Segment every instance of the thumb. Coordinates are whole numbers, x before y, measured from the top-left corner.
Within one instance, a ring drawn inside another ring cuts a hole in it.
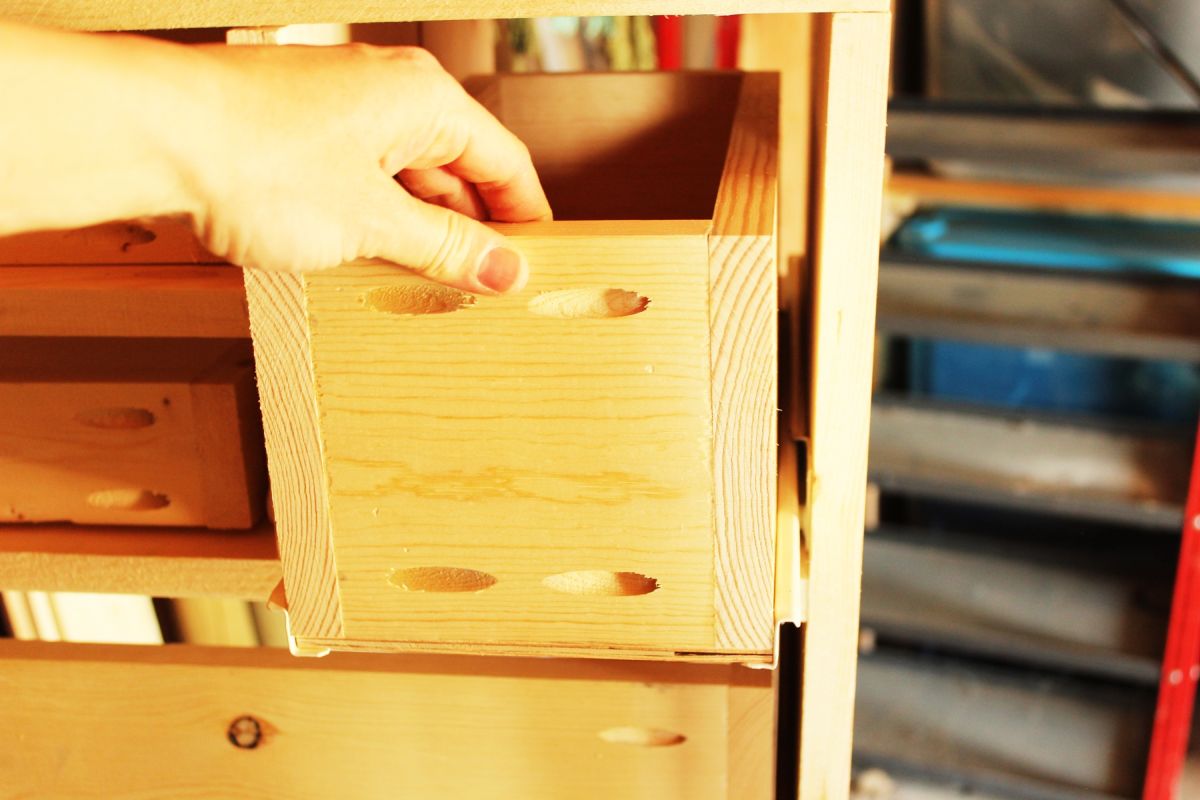
[[[441,283],[465,290],[487,294],[495,294],[521,290],[528,280],[528,265],[523,255],[509,245],[502,235],[470,217],[414,198],[392,181],[376,203],[372,204],[372,219],[368,227],[371,232],[364,255],[394,262]]]

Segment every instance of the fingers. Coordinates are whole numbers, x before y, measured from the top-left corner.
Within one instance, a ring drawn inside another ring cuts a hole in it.
[[[434,169],[408,170],[402,171],[399,176],[400,182],[413,196],[426,202],[441,206],[476,219],[484,220],[488,218],[488,211],[474,186],[444,167],[432,168]]]
[[[404,166],[414,169],[428,169],[440,167],[474,185],[492,220],[510,222],[544,220],[552,218],[550,207],[526,146],[494,116],[452,79],[439,82],[442,113],[436,114],[431,140],[421,153]]]
[[[364,221],[367,227],[363,255],[387,260],[409,268],[439,282],[469,291],[490,294],[521,290],[528,279],[528,267],[523,256],[507,244],[503,236],[468,216],[412,197],[390,180],[384,180],[372,205],[372,219]]]

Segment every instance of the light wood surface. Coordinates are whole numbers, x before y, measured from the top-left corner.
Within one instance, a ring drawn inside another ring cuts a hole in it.
[[[709,237],[709,350],[713,433],[714,509],[717,648],[766,651],[772,647],[774,628],[761,622],[771,618],[775,531],[778,380],[777,206],[778,198],[779,81],[773,73],[744,74]]]
[[[273,528],[265,525],[248,532],[222,532],[199,529],[146,528],[104,526],[38,525],[1,525],[0,530],[0,585],[3,589],[138,594],[165,597],[217,596],[264,600],[282,577]]]
[[[311,597],[325,619],[341,610],[347,646],[377,646],[554,651],[589,648],[599,652],[765,656],[772,644],[775,373],[775,83],[765,76],[703,75],[581,76],[590,91],[631,98],[615,122],[582,144],[586,154],[631,146],[663,120],[696,119],[708,82],[718,87],[716,111],[733,119],[731,137],[720,139],[713,197],[695,220],[605,220],[612,197],[575,188],[578,215],[601,219],[500,226],[531,260],[533,282],[515,297],[472,298],[434,286],[388,265],[357,264],[304,277],[302,290],[250,286],[251,318],[258,347],[277,354],[287,339],[296,376],[272,389],[273,377],[259,374],[269,442],[275,421],[318,413],[309,430],[321,451],[269,446],[269,455],[317,486],[298,494],[272,475],[294,633],[304,641],[327,643],[340,635],[314,630],[295,598]],[[539,76],[472,87],[526,140],[548,175],[567,174],[571,152],[551,132],[577,109],[580,93],[573,78]],[[633,574],[651,591],[562,591],[564,573]],[[324,536],[285,509],[292,503],[314,510],[327,487],[333,546],[320,551]],[[486,583],[450,581],[443,591],[394,579],[413,570],[488,576]],[[656,151],[663,169],[713,147]],[[648,99],[669,99],[665,113]],[[695,137],[710,135],[711,120]],[[449,591],[470,584],[480,591]]]
[[[0,336],[64,336],[250,338],[241,271],[230,266],[5,266],[0,263]]]
[[[47,3],[36,0],[16,0],[6,6],[5,16],[13,20],[58,27],[99,30],[274,26],[302,23],[349,22],[354,23],[417,20],[520,18],[568,15],[591,16],[657,14],[716,14],[782,12],[885,11],[889,8],[888,0],[588,0],[581,2],[566,0],[382,0],[366,4],[349,0],[309,0],[297,3],[263,3],[252,0],[200,0],[184,5],[138,2],[134,0],[59,0]]]
[[[804,527],[810,566],[808,620],[805,626],[800,753],[800,797],[804,800],[845,799],[849,790],[862,551],[878,245],[883,179],[883,154],[890,28],[890,15],[839,14],[818,20],[814,94],[816,114],[814,178],[812,359],[811,440],[807,517]]]
[[[261,457],[253,456],[259,445],[248,343],[239,340],[22,338],[0,338],[0,463],[0,522],[74,521],[84,523],[201,526],[220,528],[249,528],[257,521],[262,505]]]
[[[188,647],[128,648],[1,642],[0,675],[13,687],[0,711],[4,729],[20,732],[4,750],[5,796],[82,795],[102,785],[108,798],[201,796],[319,798],[342,796],[352,779],[356,798],[422,797],[573,798],[764,800],[771,796],[772,712],[769,675],[737,667],[547,660],[332,655],[319,661],[295,659],[279,651]],[[251,750],[234,746],[227,735],[232,722],[244,716],[242,743],[255,742],[254,721],[262,735]]]

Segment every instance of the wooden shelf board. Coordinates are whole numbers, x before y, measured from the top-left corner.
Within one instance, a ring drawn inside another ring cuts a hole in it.
[[[889,0],[588,0],[581,2],[566,0],[380,0],[368,4],[349,0],[308,0],[302,3],[260,2],[253,0],[198,0],[188,4],[150,3],[127,0],[72,0],[51,4],[30,0],[19,0],[4,9],[9,20],[75,29],[112,30],[271,26],[305,23],[347,22],[352,23],[541,17],[566,15],[589,16],[667,14],[697,14],[869,12],[886,12],[890,10]]]
[[[956,500],[980,502],[1176,530],[1180,527],[1191,454],[1188,438],[1115,426],[1067,424],[1049,417],[960,409],[936,404],[877,400],[872,412],[870,476],[885,489]]]
[[[169,597],[218,596],[264,601],[282,577],[272,525],[264,524],[250,531],[231,532],[194,529],[80,526],[62,524],[0,526],[0,588],[27,591],[60,591],[122,593]]]
[[[878,302],[878,330],[897,335],[952,339],[1146,358],[1200,360],[1200,318],[1194,312],[1200,305],[1200,284],[1174,279],[1127,278],[1024,268],[1005,269],[993,266],[952,263],[925,263],[891,257],[885,252],[881,263]]]

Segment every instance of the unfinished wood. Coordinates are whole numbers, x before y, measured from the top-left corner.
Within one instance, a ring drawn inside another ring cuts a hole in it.
[[[814,97],[816,111],[812,243],[814,282],[811,346],[811,440],[807,516],[804,527],[810,566],[808,612],[804,632],[802,714],[799,751],[800,795],[805,800],[847,798],[849,786],[862,551],[879,226],[883,177],[883,154],[890,26],[890,14],[835,14],[817,20]]]
[[[1200,220],[1200,195],[1178,192],[1121,187],[1070,185],[950,178],[909,171],[897,171],[888,179],[887,192],[891,198],[907,198],[920,205],[949,203],[956,205],[991,207],[1004,207],[1061,212],[1115,214],[1163,219]]]
[[[219,647],[257,647],[260,643],[254,615],[249,602],[234,598],[192,597],[173,599],[170,604],[172,616],[181,640],[188,644]]]
[[[277,651],[188,647],[130,648],[4,642],[0,644],[0,674],[21,692],[10,692],[0,714],[5,729],[23,731],[5,750],[7,789],[20,795],[86,794],[103,785],[105,797],[274,796],[321,799],[343,795],[351,775],[356,798],[428,797],[623,798],[652,800],[765,800],[771,796],[771,701],[769,675],[735,667],[547,660],[333,655],[322,660],[299,660]],[[250,749],[235,747],[228,735],[232,722],[250,715],[261,733],[256,742],[253,722],[242,723]]]
[[[1072,515],[1179,529],[1191,460],[1190,443],[1175,430],[1065,423],[1050,417],[960,410],[951,407],[877,402],[871,414],[871,476],[885,488],[941,497],[967,498]]]
[[[206,525],[215,528],[250,528],[261,517],[267,491],[266,469],[263,436],[250,343],[246,341],[236,346],[229,356],[217,362],[190,383],[195,438],[198,455],[203,467],[201,471]],[[230,485],[240,487],[237,492],[230,491]]]
[[[16,267],[0,265],[0,336],[60,336],[250,338],[241,271],[230,266],[34,266]]]
[[[302,277],[297,274],[245,270],[245,281],[256,359],[256,371],[274,513],[280,535],[280,556],[288,583],[289,621],[295,634],[307,636],[341,636],[342,627],[329,514],[329,498],[316,402],[312,355]]]
[[[351,23],[432,20],[521,18],[568,15],[587,16],[669,14],[717,14],[783,12],[888,11],[888,0],[589,0],[582,2],[563,0],[385,0],[368,4],[344,0],[310,0],[300,3],[266,5],[252,0],[200,0],[184,5],[143,3],[132,0],[65,0],[51,4],[29,0],[15,0],[4,9],[11,20],[65,28],[99,30],[139,30],[247,26],[273,26],[334,21]]]
[[[466,87],[528,146],[556,220],[712,219],[743,81],[737,73],[660,72],[523,75],[469,80]]]
[[[262,505],[261,476],[253,472],[254,457],[243,452],[262,446],[251,433],[256,427],[248,343],[239,340],[31,338],[7,337],[0,340],[0,452],[0,521],[72,521],[84,523],[166,525],[249,528],[258,520]]]
[[[774,629],[761,621],[771,618],[776,497],[776,460],[778,385],[777,173],[779,83],[777,74],[744,74],[708,241],[709,281],[710,375],[713,428],[714,514],[715,547],[717,648],[764,651],[772,646]]]
[[[960,264],[938,265],[892,260],[884,257],[879,280],[879,328],[897,334],[978,341],[1145,358],[1200,360],[1200,290],[1195,281],[1096,275],[1028,269],[1005,270]]]
[[[646,98],[667,98],[667,119],[695,118],[695,109],[726,109],[731,132],[704,146],[658,151],[664,170],[701,152],[718,152],[712,196],[691,220],[602,219],[499,226],[531,260],[532,283],[515,297],[474,298],[435,286],[389,265],[361,263],[303,277],[300,291],[249,293],[256,345],[277,353],[276,338],[292,339],[297,380],[272,390],[260,374],[269,442],[275,421],[310,414],[309,438],[320,450],[267,449],[317,488],[298,497],[272,474],[288,595],[321,598],[321,613],[341,613],[345,634],[320,632],[293,613],[293,632],[304,643],[370,648],[602,653],[627,657],[690,655],[761,660],[771,652],[772,634],[775,377],[775,83],[765,75],[581,76],[586,85],[611,94],[626,86],[631,113],[592,144],[638,139],[637,113],[656,131],[665,113]],[[575,79],[562,76],[498,79],[475,89],[531,145],[535,161],[569,166],[568,154],[548,132],[579,103]],[[329,527],[320,530],[285,512],[290,503],[321,510],[316,492],[328,491]],[[262,315],[288,332],[259,331],[257,301]],[[406,577],[420,573],[446,582],[414,584]],[[538,155],[548,141],[560,148],[549,162]],[[714,85],[717,105],[700,90]]]
[[[498,26],[494,19],[480,20],[459,20],[421,23],[419,30],[420,45],[430,51],[449,74],[460,81],[470,76],[495,73]]]
[[[224,262],[203,248],[188,225],[168,217],[142,220],[113,222],[76,229],[33,232],[0,237],[0,265],[106,265],[219,264]]]
[[[282,577],[272,526],[261,526],[250,532],[223,532],[195,529],[54,525],[0,525],[0,585],[3,589],[138,594],[165,597],[213,596],[264,600]]]

